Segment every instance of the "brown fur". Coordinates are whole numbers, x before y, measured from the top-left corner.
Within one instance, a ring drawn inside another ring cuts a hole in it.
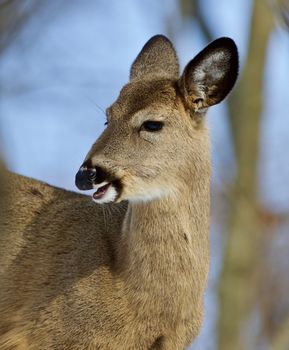
[[[6,200],[0,203],[2,216],[0,250],[0,350],[74,350],[157,350],[183,350],[199,332],[203,316],[203,299],[208,273],[209,255],[210,156],[207,130],[200,107],[210,104],[204,89],[213,79],[194,81],[194,96],[200,89],[196,105],[186,87],[189,81],[184,75],[178,82],[178,66],[175,52],[170,42],[164,36],[156,36],[148,42],[136,60],[131,71],[131,82],[123,88],[118,99],[108,110],[109,125],[86,156],[91,165],[104,167],[122,183],[116,203],[97,205],[85,196],[52,187],[38,181],[8,173],[9,180],[5,185]],[[220,70],[226,74],[227,94],[235,82],[237,73],[237,51],[229,39],[220,39],[219,44],[211,44],[203,57],[216,56],[220,50],[233,57],[224,61]],[[140,127],[145,120],[160,120],[166,124],[160,132],[147,132]],[[199,65],[199,60],[193,70],[207,69],[211,73],[210,67]],[[192,74],[187,68],[185,75]]]

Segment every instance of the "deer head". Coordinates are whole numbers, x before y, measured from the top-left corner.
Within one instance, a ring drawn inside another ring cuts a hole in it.
[[[122,200],[137,201],[146,201],[186,191],[186,186],[194,186],[200,177],[210,177],[210,162],[208,134],[204,119],[207,108],[222,101],[230,91],[235,83],[238,72],[238,55],[235,43],[230,38],[220,38],[210,44],[188,63],[183,73],[179,78],[179,65],[175,49],[165,36],[158,35],[151,38],[145,45],[132,65],[129,83],[123,87],[118,98],[107,110],[107,127],[92,147],[76,176],[76,186],[82,190],[97,189],[92,198],[98,203],[111,202],[118,202]]]

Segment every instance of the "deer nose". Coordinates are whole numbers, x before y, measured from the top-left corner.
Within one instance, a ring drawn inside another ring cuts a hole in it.
[[[97,176],[97,172],[95,168],[91,168],[81,167],[77,173],[75,178],[75,182],[76,186],[79,190],[89,190],[93,188],[93,185]]]

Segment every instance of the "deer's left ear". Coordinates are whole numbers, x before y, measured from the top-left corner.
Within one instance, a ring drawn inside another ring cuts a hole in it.
[[[238,60],[238,53],[236,45],[232,39],[223,37],[214,41],[203,50],[192,60],[188,64],[185,68],[183,73],[179,81],[179,86],[187,104],[188,108],[194,111],[211,106],[218,103],[223,100],[235,84],[237,78],[239,65]]]

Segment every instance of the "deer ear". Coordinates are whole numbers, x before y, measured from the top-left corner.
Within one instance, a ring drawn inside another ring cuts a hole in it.
[[[177,57],[176,52],[172,44],[169,39],[162,35],[156,35],[149,40],[144,46],[139,54],[133,63],[131,67],[130,74],[130,81],[142,80],[165,79],[179,79],[179,66]]]
[[[211,106],[220,102],[225,98],[235,84],[237,78],[239,65],[238,60],[238,53],[236,45],[232,39],[223,37],[216,40],[211,43],[192,60],[188,64],[185,68],[182,76],[179,81],[179,86],[188,106],[188,108],[194,111]]]

